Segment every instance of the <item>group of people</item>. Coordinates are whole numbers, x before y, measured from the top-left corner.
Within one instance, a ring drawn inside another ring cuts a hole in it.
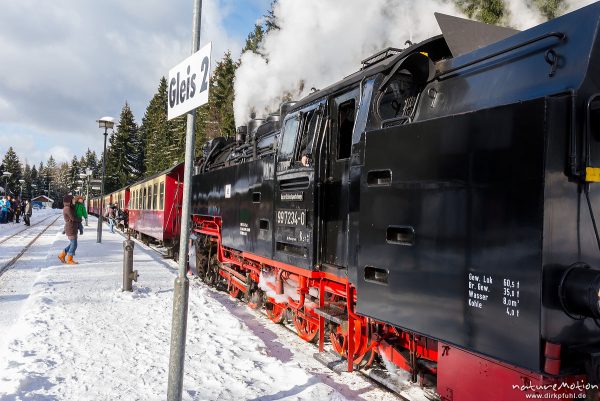
[[[111,233],[114,233],[114,227],[119,225],[121,222],[126,228],[127,224],[127,214],[125,213],[119,208],[116,202],[113,205],[109,204],[104,214],[104,217],[107,218],[108,223]]]
[[[30,226],[30,218],[32,214],[32,207],[29,199],[24,200],[16,197],[12,197],[9,195],[5,195],[0,201],[0,224],[13,223],[20,223],[20,217],[23,216],[23,221],[25,225]]]

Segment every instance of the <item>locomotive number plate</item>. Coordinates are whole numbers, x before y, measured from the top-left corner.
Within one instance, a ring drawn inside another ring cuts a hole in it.
[[[278,225],[289,226],[299,226],[304,227],[306,224],[306,210],[302,209],[280,209],[276,211],[276,222]]]

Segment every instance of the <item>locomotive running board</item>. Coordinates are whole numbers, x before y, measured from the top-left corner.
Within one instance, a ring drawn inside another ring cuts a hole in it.
[[[392,374],[384,370],[375,368],[364,370],[357,370],[360,374],[372,380],[383,387],[394,393],[403,400],[408,401],[419,401],[435,399],[435,395],[429,393],[428,391],[417,384],[408,381],[408,375],[406,378]],[[314,353],[312,357],[331,370],[339,375],[347,371],[347,361],[338,355],[328,351],[318,353]]]

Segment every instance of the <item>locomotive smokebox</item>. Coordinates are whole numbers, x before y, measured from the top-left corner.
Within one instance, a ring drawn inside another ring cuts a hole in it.
[[[578,263],[568,268],[563,275],[561,281],[559,288],[559,295],[562,307],[568,314],[575,318],[587,317],[600,318],[600,270],[591,269],[586,265]]]
[[[239,143],[242,143],[246,141],[247,137],[248,127],[246,126],[241,126],[237,127],[236,137],[236,141]]]

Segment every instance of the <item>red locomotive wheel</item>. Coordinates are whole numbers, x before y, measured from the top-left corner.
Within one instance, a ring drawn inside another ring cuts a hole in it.
[[[371,342],[362,332],[362,325],[360,320],[354,320],[354,364],[359,368],[367,367],[371,365],[375,356],[375,351],[371,346]],[[347,329],[346,331],[339,324],[334,331],[333,329],[330,334],[330,339],[332,346],[336,353],[347,359],[348,337]]]
[[[285,305],[276,303],[270,298],[266,306],[266,313],[270,320],[277,324],[282,323],[285,315],[286,309]]]
[[[316,341],[318,332],[318,324],[313,323],[305,317],[306,309],[303,309],[303,311],[295,311],[293,315],[293,320],[298,336],[304,340],[308,342],[312,342]]]

